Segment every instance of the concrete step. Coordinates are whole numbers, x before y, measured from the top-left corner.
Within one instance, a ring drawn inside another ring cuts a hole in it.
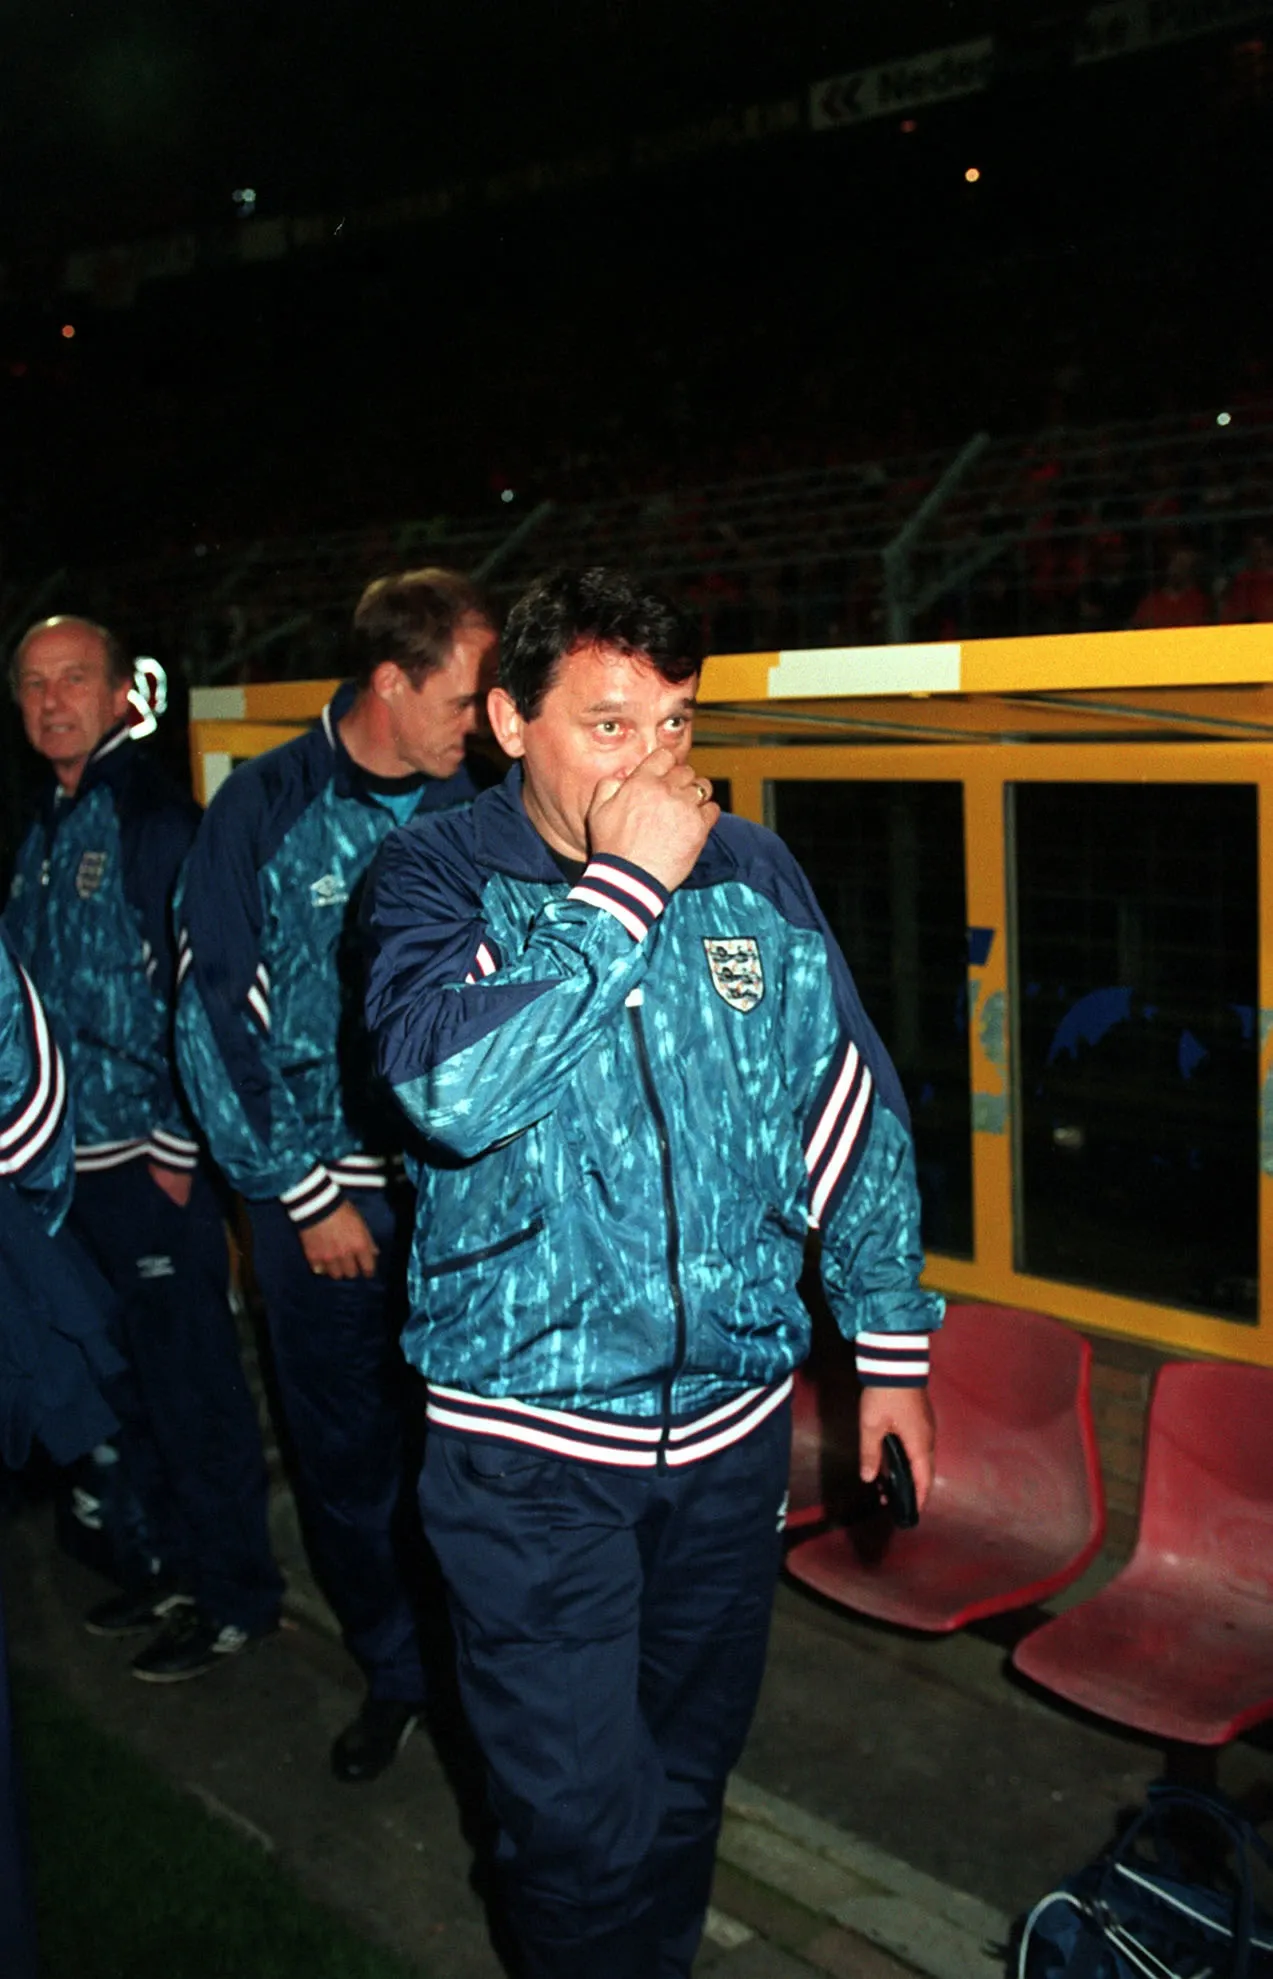
[[[730,1916],[746,1911],[746,1883],[781,1899],[787,1910],[785,1927],[778,1931],[771,1909],[767,1930],[819,1971],[850,1972],[879,1979],[900,1964],[936,1979],[1001,1979],[1012,1920],[977,1898],[937,1881],[872,1845],[736,1774],[729,1784],[718,1862],[734,1879],[718,1888],[717,1902]],[[883,1960],[866,1958],[862,1940],[888,1956]]]

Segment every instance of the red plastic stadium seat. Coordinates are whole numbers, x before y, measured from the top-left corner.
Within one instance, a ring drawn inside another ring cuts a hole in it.
[[[1084,1708],[1169,1740],[1216,1746],[1273,1712],[1273,1372],[1240,1365],[1174,1363],[1160,1370],[1151,1406],[1138,1540],[1132,1560],[1107,1587],[1022,1641],[1013,1660],[1027,1676]]]
[[[1104,1528],[1104,1502],[1089,1403],[1090,1346],[1061,1322],[1034,1313],[985,1305],[953,1305],[933,1343],[930,1392],[937,1421],[937,1468],[934,1488],[917,1528],[899,1532],[878,1515],[798,1543],[786,1557],[792,1576],[841,1604],[887,1621],[933,1632],[956,1630],[970,1621],[1042,1599],[1077,1578],[1099,1548]]]

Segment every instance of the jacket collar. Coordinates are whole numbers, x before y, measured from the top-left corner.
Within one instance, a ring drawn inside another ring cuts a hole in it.
[[[334,759],[333,780],[338,796],[350,797],[362,794],[358,768],[340,737],[339,723],[351,708],[356,696],[354,682],[345,682],[322,710],[320,721],[321,732]]]
[[[500,784],[480,794],[473,807],[476,858],[483,868],[528,881],[566,884],[550,850],[531,822],[524,805],[522,765],[516,761]],[[713,829],[685,885],[692,888],[717,884],[735,874],[738,862],[720,832]]]
[[[87,759],[75,792],[65,797],[56,776],[51,771],[44,789],[42,808],[47,820],[54,818],[82,800],[99,784],[108,785],[126,775],[133,762],[130,717],[125,717],[104,734]]]

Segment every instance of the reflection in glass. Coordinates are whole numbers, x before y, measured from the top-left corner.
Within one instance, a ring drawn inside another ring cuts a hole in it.
[[[953,782],[783,782],[773,785],[774,825],[803,866],[854,974],[863,1001],[897,1068],[912,1114],[922,1199],[924,1244],[934,1251],[968,1258],[972,1253],[970,1079],[966,1006],[967,960],[961,785]]]
[[[1018,903],[1016,995],[1022,1204],[1018,1230],[1019,1266],[1031,1273],[1247,1321],[1256,1319],[1258,1207],[1257,818],[1255,786],[1137,786],[1021,784],[1012,792]]]

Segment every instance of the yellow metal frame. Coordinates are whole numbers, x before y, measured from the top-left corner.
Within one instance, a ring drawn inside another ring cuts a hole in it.
[[[1273,626],[1238,627],[713,657],[704,668],[694,760],[709,776],[729,780],[734,813],[766,823],[771,785],[783,781],[955,781],[963,786],[967,921],[994,934],[987,960],[969,969],[974,1259],[932,1256],[926,1278],[942,1291],[1039,1309],[1089,1328],[1180,1351],[1273,1366],[1273,749]],[[1009,960],[1012,926],[1004,824],[1006,788],[1030,781],[1247,783],[1257,786],[1259,829],[1260,1182],[1259,1307],[1255,1326],[1023,1274],[1014,1265],[1014,1135]],[[191,742],[196,791],[205,801],[232,763],[284,741],[316,718],[338,683],[305,681],[193,692]]]
[[[830,746],[694,750],[694,762],[710,776],[730,779],[733,811],[763,823],[768,786],[784,781],[951,781],[963,784],[967,923],[994,935],[985,964],[969,965],[968,996],[973,1112],[973,1259],[932,1255],[926,1280],[947,1293],[1030,1307],[1100,1330],[1136,1337],[1164,1347],[1273,1366],[1273,1174],[1262,1167],[1260,1186],[1260,1298],[1258,1324],[1252,1326],[1024,1274],[1014,1264],[1014,1139],[1010,954],[1012,927],[1004,827],[1006,790],[1015,783],[1052,782],[1254,784],[1259,792],[1261,930],[1273,928],[1273,752],[1263,745],[1154,744],[1110,748],[1091,744],[1004,745],[992,750],[960,744],[888,748]],[[1259,965],[1261,1146],[1273,1131],[1273,948],[1262,939]]]

